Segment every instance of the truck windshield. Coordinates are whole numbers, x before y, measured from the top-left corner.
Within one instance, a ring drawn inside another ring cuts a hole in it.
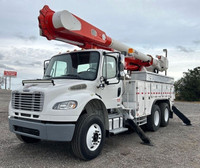
[[[100,56],[98,52],[79,52],[75,53],[69,53],[56,56],[52,57],[48,66],[45,73],[44,78],[45,79],[51,78],[52,79],[76,79],[91,80],[95,80],[97,76],[99,62],[99,58]]]

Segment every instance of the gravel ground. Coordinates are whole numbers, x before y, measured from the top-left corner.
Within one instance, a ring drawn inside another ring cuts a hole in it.
[[[192,121],[192,126],[184,126],[179,118],[175,116],[174,117],[166,128],[161,128],[156,132],[146,132],[146,135],[150,138],[154,145],[152,146],[143,145],[136,133],[124,133],[107,138],[105,144],[104,148],[100,156],[93,160],[85,162],[76,158],[70,154],[70,143],[52,142],[47,142],[43,141],[37,144],[24,144],[17,139],[13,133],[9,132],[7,115],[7,108],[9,101],[10,93],[0,90],[0,163],[0,167],[71,167],[82,168],[86,167],[95,168],[101,167],[116,168],[130,167],[147,168],[151,167],[156,168],[170,168],[174,167],[179,168],[200,168],[200,104],[198,103],[176,102],[175,105]]]

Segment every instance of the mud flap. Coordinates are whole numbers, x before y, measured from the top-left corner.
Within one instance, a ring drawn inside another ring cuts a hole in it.
[[[184,123],[189,126],[192,125],[190,120],[182,113],[174,106],[172,106],[172,109],[173,111],[183,122]]]
[[[151,140],[146,136],[144,132],[133,120],[129,119],[128,118],[127,122],[132,129],[137,133],[143,142],[144,144],[152,146]]]

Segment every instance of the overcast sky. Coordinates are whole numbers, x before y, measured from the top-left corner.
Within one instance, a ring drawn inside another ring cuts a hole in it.
[[[168,74],[177,80],[183,76],[183,72],[187,72],[188,69],[192,69],[200,65],[200,0],[100,0],[43,0],[0,0],[0,76],[2,76],[4,70],[13,70],[18,72],[18,77],[12,80],[12,88],[16,88],[21,85],[21,80],[26,79],[41,78],[43,74],[43,61],[60,52],[74,49],[75,47],[61,42],[54,41],[50,41],[39,35],[38,19],[39,11],[45,5],[49,5],[50,8],[55,11],[67,10],[106,32],[112,38],[123,42],[131,47],[140,51],[146,54],[150,54],[154,56],[163,54],[162,48],[168,48],[169,67]]]

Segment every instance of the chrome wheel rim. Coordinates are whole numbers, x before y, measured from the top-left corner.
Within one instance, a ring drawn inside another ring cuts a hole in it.
[[[102,132],[100,126],[97,124],[93,124],[93,126],[92,124],[88,130],[86,138],[86,142],[87,146],[90,151],[95,151],[99,146],[101,142],[102,138]]]
[[[164,118],[165,122],[167,122],[169,117],[169,112],[167,108],[166,108],[164,112]]]
[[[155,126],[158,126],[160,118],[159,113],[158,111],[155,111],[154,116],[154,122]]]

